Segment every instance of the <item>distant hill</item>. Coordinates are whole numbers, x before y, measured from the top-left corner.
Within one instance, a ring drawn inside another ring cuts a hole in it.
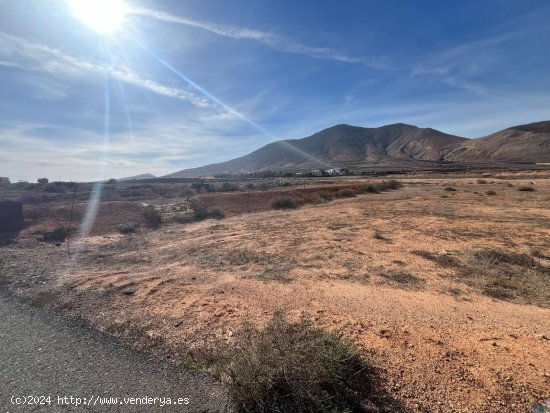
[[[468,141],[449,153],[446,157],[449,161],[458,162],[491,162],[520,163],[527,162],[531,163],[544,162],[550,162],[550,121],[543,121],[509,128],[478,139]]]
[[[396,165],[416,161],[442,161],[447,154],[468,139],[451,135],[429,128],[419,128],[415,126],[400,123],[376,128],[366,128],[347,125],[337,125],[302,139],[275,141],[247,155],[229,161],[181,171],[166,176],[169,177],[193,177],[230,173],[242,173],[266,170],[308,170],[317,168],[344,167],[374,164]]]
[[[142,174],[129,177],[121,178],[117,180],[120,181],[128,181],[146,179],[153,179],[157,177],[149,173],[144,173],[146,174]]]
[[[401,123],[374,128],[368,128],[346,125],[337,125],[302,139],[284,140],[273,142],[247,155],[225,162],[179,171],[165,177],[183,178],[264,171],[268,170],[279,171],[283,170],[300,171],[338,167],[349,167],[356,168],[377,166],[402,167],[438,162],[453,163],[525,163],[550,162],[550,120],[526,125],[515,126],[479,139],[469,139],[444,133],[430,128],[423,128]]]

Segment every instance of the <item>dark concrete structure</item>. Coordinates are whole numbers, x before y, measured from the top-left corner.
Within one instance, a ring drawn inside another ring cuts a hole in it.
[[[22,203],[13,201],[5,200],[0,200],[0,233],[11,233],[20,231],[23,228],[25,224],[23,216],[23,210]]]

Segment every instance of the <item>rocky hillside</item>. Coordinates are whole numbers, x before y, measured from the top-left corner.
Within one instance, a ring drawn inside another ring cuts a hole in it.
[[[267,170],[278,171],[284,170],[303,171],[341,167],[360,167],[379,166],[402,167],[436,162],[484,164],[497,163],[535,163],[550,162],[550,120],[509,128],[478,139],[468,139],[448,134],[429,128],[419,128],[415,126],[400,123],[374,128],[366,128],[347,125],[337,125],[302,139],[284,140],[273,142],[247,155],[224,162],[180,171],[166,176],[180,178],[263,171]]]
[[[509,128],[478,139],[467,141],[445,156],[448,161],[468,163],[471,162],[486,162],[525,163],[550,162],[550,121],[544,121],[525,125],[521,125]]]
[[[347,125],[337,125],[302,139],[276,141],[249,154],[229,161],[181,171],[168,175],[168,177],[191,177],[231,173],[242,173],[266,170],[308,170],[316,168],[344,167],[375,164],[399,165],[405,162],[424,161],[441,161],[450,152],[468,140],[429,128],[419,128],[415,126],[400,123],[376,128],[366,128]]]

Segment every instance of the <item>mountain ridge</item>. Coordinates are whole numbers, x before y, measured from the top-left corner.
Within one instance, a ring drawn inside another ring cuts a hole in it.
[[[550,120],[529,124],[514,126],[481,138],[471,139],[445,133],[432,128],[423,128],[403,123],[397,123],[371,128],[342,124],[335,125],[303,138],[282,140],[272,142],[248,154],[227,161],[179,171],[165,176],[177,178],[258,172],[269,170],[274,171],[302,171],[340,167],[353,168],[363,168],[371,166],[405,166],[426,163],[535,162],[548,162],[550,158]]]

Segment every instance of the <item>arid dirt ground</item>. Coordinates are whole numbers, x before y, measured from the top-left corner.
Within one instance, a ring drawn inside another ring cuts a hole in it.
[[[527,412],[550,397],[550,172],[528,178],[494,175],[483,180],[458,175],[443,177],[403,177],[404,189],[306,205],[294,210],[256,212],[182,225],[174,223],[128,235],[115,233],[92,236],[79,242],[78,249],[69,260],[64,248],[23,237],[17,243],[0,249],[2,280],[17,293],[38,303],[50,303],[87,320],[92,326],[122,337],[136,347],[146,349],[178,362],[203,362],[215,348],[223,347],[246,322],[262,324],[278,309],[286,310],[292,318],[304,315],[318,325],[339,333],[357,343],[378,367],[387,390],[411,412]],[[478,251],[497,251],[506,254],[502,260]],[[512,284],[501,285],[499,270]],[[533,187],[535,191],[518,191],[523,186]]]

